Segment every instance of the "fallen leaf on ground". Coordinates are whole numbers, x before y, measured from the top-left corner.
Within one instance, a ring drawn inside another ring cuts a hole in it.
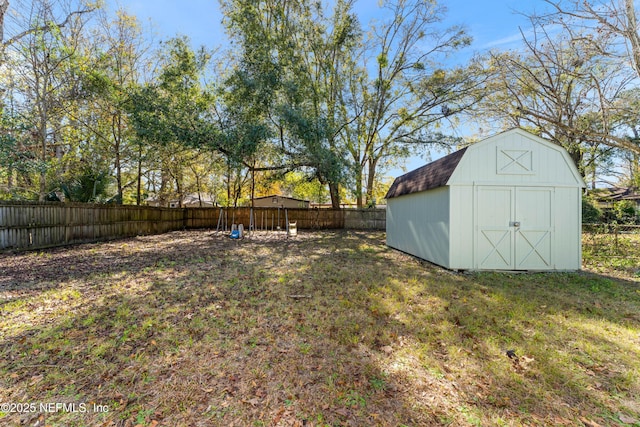
[[[243,403],[247,403],[253,406],[257,406],[261,403],[260,399],[256,398],[254,398],[247,400],[243,400]]]
[[[586,426],[584,427],[601,427],[601,425],[594,421],[589,420],[583,417],[580,417],[580,421]]]
[[[619,420],[624,423],[629,424],[636,424],[640,422],[638,419],[628,416],[624,414],[619,414]]]
[[[343,417],[349,417],[350,413],[346,408],[340,408],[333,411],[335,412],[335,413]]]

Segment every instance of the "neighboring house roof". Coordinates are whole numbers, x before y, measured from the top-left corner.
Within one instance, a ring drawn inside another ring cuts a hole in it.
[[[183,196],[182,201],[183,204],[189,204],[198,203],[202,200],[202,203],[207,203],[214,204],[214,198],[210,195],[204,193],[200,193],[200,198],[197,193],[191,193]],[[149,196],[145,201],[149,203],[157,203],[161,200],[156,196]],[[168,202],[174,202],[178,203],[179,199],[175,198],[168,200]]]
[[[467,147],[439,159],[403,175],[395,179],[388,191],[385,197],[387,199],[413,193],[420,192],[440,187],[445,185],[453,173],[466,151]]]
[[[191,193],[193,194],[184,195],[182,203],[185,204],[196,204],[202,202],[202,203],[206,203],[213,204],[214,200],[210,195],[202,194],[199,197],[198,194],[197,194]]]
[[[253,200],[257,200],[273,198],[276,197],[276,198],[292,200],[302,202],[309,203],[309,201],[307,200],[298,199],[290,197],[279,195],[270,195],[268,196],[256,197],[255,196]]]
[[[623,200],[640,200],[640,193],[635,190],[634,188],[630,187],[621,188],[617,187],[611,187],[611,188],[592,190],[592,192],[597,199],[604,200],[616,201]]]

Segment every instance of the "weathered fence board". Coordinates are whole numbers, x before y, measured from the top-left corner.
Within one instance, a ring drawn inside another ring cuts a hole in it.
[[[2,202],[0,206],[0,249],[32,249],[140,235],[161,233],[185,228],[185,215],[182,209],[176,209],[130,206],[93,205],[49,203],[35,203],[31,204]]]
[[[250,224],[251,208],[163,208],[143,206],[132,206],[48,203],[0,202],[0,249],[32,249],[150,234],[158,234],[176,230],[202,228],[229,230],[232,224],[242,224],[248,231]],[[258,230],[284,230],[287,226],[286,221],[295,222],[298,229],[333,229],[344,228],[367,229],[385,229],[385,210],[284,209],[272,208],[253,208],[253,229]]]
[[[286,221],[296,222],[298,229],[334,229],[345,228],[345,210],[322,209],[313,209],[253,208],[253,227],[257,230],[269,230],[286,229]],[[233,208],[186,208],[186,228],[217,228],[219,223],[221,227],[228,229],[234,224],[243,224],[244,228],[248,229],[250,225],[251,208],[245,207]],[[371,222],[370,228],[375,228],[376,222]],[[385,211],[381,211],[383,216]]]

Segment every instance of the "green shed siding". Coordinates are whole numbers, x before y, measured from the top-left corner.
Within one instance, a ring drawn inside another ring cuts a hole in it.
[[[387,209],[387,245],[400,250],[440,265],[449,266],[449,191],[447,187],[441,187],[436,189],[395,198],[388,200]]]
[[[397,178],[388,195],[387,241],[390,246],[451,269],[551,270],[579,270],[581,265],[581,196],[584,183],[572,160],[563,148],[520,129],[513,129],[469,146],[462,152],[458,152]],[[425,191],[418,191],[423,183],[435,181],[430,174],[447,183],[439,187]],[[402,188],[417,188],[416,192],[398,191]],[[418,185],[413,184],[414,177],[419,178]]]

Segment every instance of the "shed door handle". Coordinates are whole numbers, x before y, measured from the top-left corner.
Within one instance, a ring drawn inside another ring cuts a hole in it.
[[[520,227],[520,222],[518,221],[511,221],[509,224],[509,226],[514,227]]]

